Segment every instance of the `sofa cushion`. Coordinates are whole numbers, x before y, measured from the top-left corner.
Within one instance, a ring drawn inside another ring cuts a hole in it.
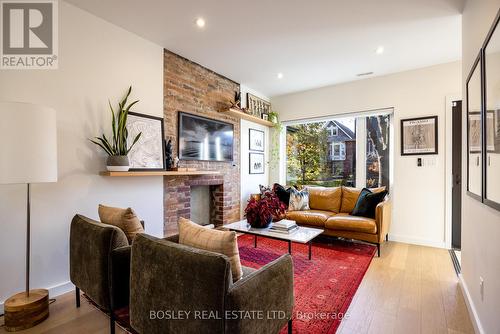
[[[376,223],[374,219],[356,216],[352,216],[344,213],[340,213],[327,219],[325,226],[327,229],[338,230],[376,234],[377,230]]]
[[[356,205],[351,214],[351,215],[355,216],[359,216],[371,218],[375,218],[376,208],[379,203],[382,202],[387,194],[386,190],[379,192],[372,193],[368,188],[363,188],[358,198]]]
[[[309,194],[308,189],[304,189],[300,191],[293,188],[291,190],[288,210],[291,211],[301,211],[308,210],[310,209],[309,204]]]
[[[106,224],[113,225],[121,229],[125,234],[130,244],[138,233],[143,233],[145,232],[140,220],[135,213],[131,208],[124,209],[120,208],[106,206],[99,204],[98,210],[98,214],[102,223]]]
[[[339,213],[341,204],[341,199],[342,191],[341,187],[308,187],[309,193],[309,203],[310,209],[330,211],[335,213]]]
[[[332,212],[320,210],[307,210],[305,211],[291,211],[287,212],[286,217],[288,219],[296,221],[299,225],[300,224],[323,227],[325,226],[325,221],[335,214]]]
[[[342,213],[346,213],[350,214],[353,211],[357,201],[362,189],[342,186],[342,202],[340,212]],[[383,191],[387,188],[385,187],[379,187],[377,188],[370,188],[370,192],[377,193]]]
[[[277,183],[276,182],[273,186],[273,190],[274,192],[277,196],[279,200],[285,204],[286,208],[288,208],[290,199],[291,187],[287,188]]]
[[[204,250],[210,251],[221,254],[226,255],[229,259],[231,267],[233,281],[235,282],[241,278],[243,274],[242,268],[240,260],[236,233],[233,231],[223,231],[212,229],[208,229],[184,218],[180,218],[178,223],[179,231],[179,244],[185,245]]]

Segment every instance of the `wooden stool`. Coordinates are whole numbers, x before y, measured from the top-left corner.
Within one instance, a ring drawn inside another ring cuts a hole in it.
[[[49,315],[49,291],[44,289],[29,290],[29,296],[26,296],[26,292],[19,293],[7,299],[4,305],[5,329],[9,332],[14,332],[30,328],[44,321]]]

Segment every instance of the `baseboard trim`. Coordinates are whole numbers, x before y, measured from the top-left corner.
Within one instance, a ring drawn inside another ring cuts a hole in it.
[[[54,298],[71,291],[74,290],[75,286],[70,282],[68,281],[48,288],[49,292],[49,298]],[[0,314],[4,314],[4,304],[5,300],[0,302]]]
[[[463,293],[465,301],[475,332],[475,333],[479,334],[483,334],[485,333],[481,324],[478,314],[471,297],[466,283],[463,278],[462,274],[458,274],[459,280],[459,284]]]
[[[439,248],[446,248],[446,245],[444,241],[438,241],[428,240],[410,237],[401,235],[389,234],[389,241],[393,241],[424,246]]]

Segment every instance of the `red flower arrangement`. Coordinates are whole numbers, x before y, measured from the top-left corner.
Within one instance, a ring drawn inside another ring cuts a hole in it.
[[[278,218],[286,212],[286,207],[279,199],[275,193],[271,191],[267,191],[262,195],[260,200],[253,197],[248,201],[248,204],[245,210],[245,215],[249,224],[255,228],[264,228],[270,225],[274,218]]]

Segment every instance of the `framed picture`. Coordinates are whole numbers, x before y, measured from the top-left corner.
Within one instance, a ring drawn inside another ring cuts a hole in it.
[[[256,96],[249,93],[247,93],[247,108],[250,112],[253,115],[259,118],[261,118],[263,114],[267,114],[272,111],[271,110],[271,104],[268,102]]]
[[[483,165],[482,159],[483,123],[482,113],[483,107],[481,70],[482,72],[482,58],[480,53],[474,63],[466,82],[466,91],[467,103],[466,107],[467,121],[467,183],[466,187],[468,195],[477,200],[483,202],[483,196],[482,173]]]
[[[438,154],[438,116],[432,116],[430,117],[426,117],[407,119],[401,120],[401,155],[421,155]]]
[[[264,174],[265,163],[264,158],[264,154],[262,153],[251,153],[253,152],[249,153],[249,174]]]
[[[164,123],[163,118],[131,112],[129,112],[127,118],[128,142],[128,146],[138,133],[142,133],[142,134],[138,141],[129,153],[128,155],[130,162],[130,170],[165,170],[164,129]]]
[[[483,134],[486,146],[483,150],[483,202],[490,207],[500,211],[500,74],[498,68],[500,57],[499,47],[500,43],[500,10],[496,18],[491,27],[483,47],[483,69],[482,73],[483,93],[483,99],[484,103],[483,110],[484,119],[483,126],[484,127]]]
[[[249,129],[249,150],[254,151],[264,152],[265,139],[265,135],[264,131],[262,131],[254,129]]]

